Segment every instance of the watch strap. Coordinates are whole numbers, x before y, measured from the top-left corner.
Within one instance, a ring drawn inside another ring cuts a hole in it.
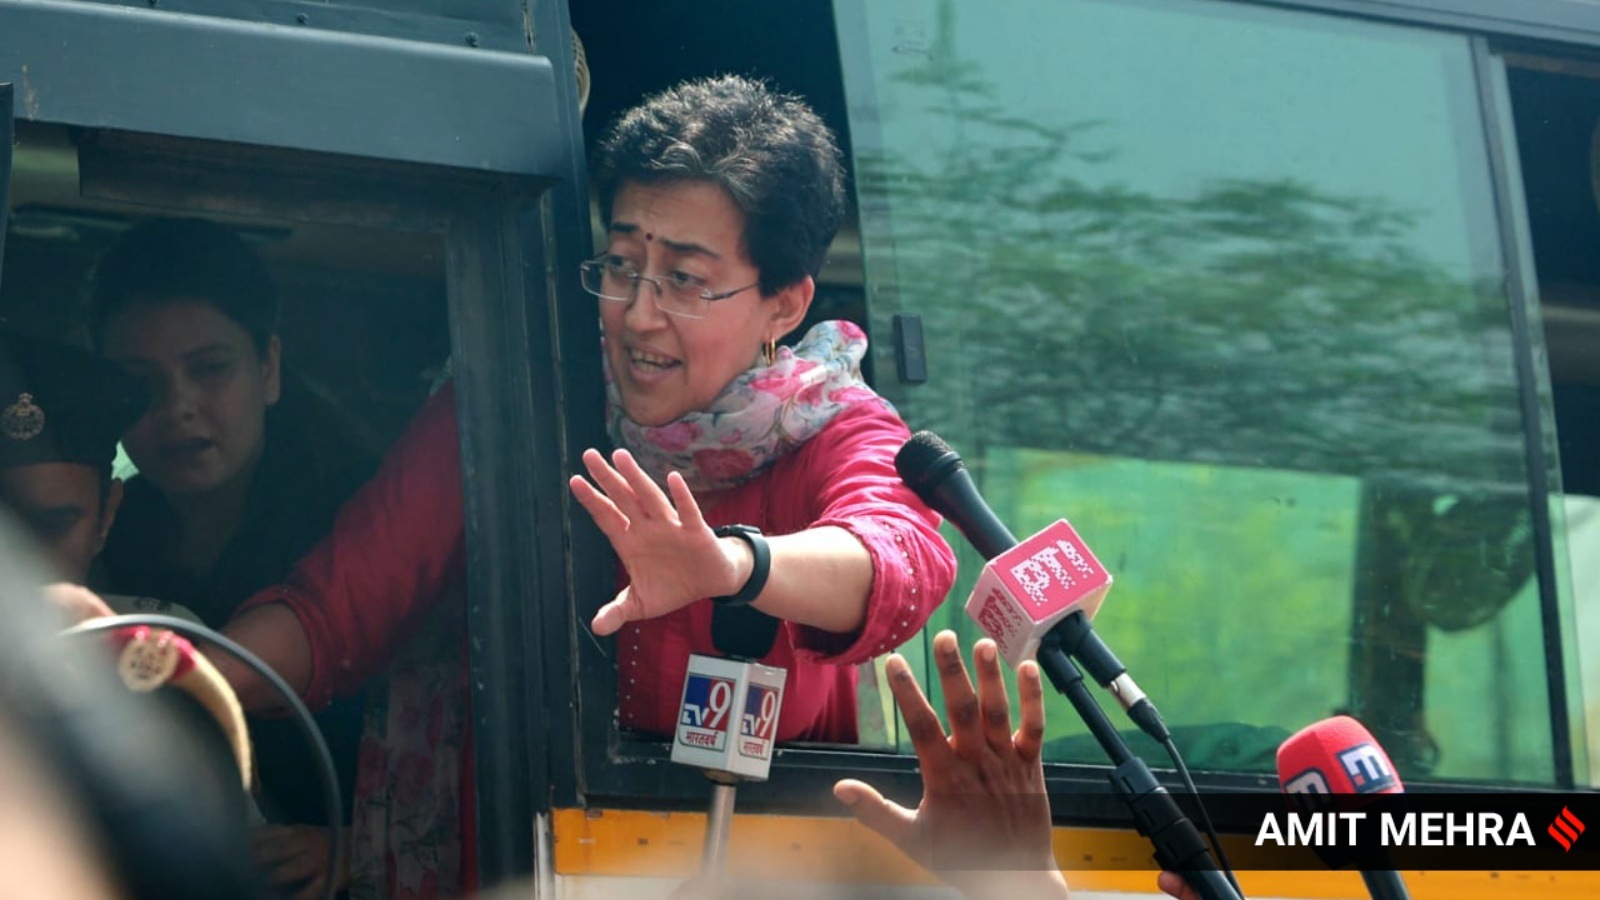
[[[739,591],[731,595],[711,597],[712,602],[721,606],[746,606],[755,600],[765,587],[770,571],[771,555],[767,541],[758,527],[744,525],[727,525],[715,528],[713,533],[719,538],[736,537],[745,541],[752,551],[753,563],[749,577]]]

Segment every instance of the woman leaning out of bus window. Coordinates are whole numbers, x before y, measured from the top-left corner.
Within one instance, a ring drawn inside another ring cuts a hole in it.
[[[781,621],[766,662],[789,670],[777,739],[856,742],[855,664],[892,650],[919,629],[953,583],[954,555],[937,531],[938,519],[899,481],[892,460],[909,433],[898,415],[860,377],[866,336],[851,322],[817,323],[792,350],[777,343],[800,325],[810,306],[819,269],[843,213],[843,175],[832,133],[806,104],[740,77],[690,83],[654,96],[619,120],[600,147],[595,170],[609,246],[583,269],[583,286],[600,298],[612,458],[590,449],[583,459],[593,483],[574,476],[571,490],[610,540],[626,570],[627,584],[592,620],[597,635],[618,635],[620,717],[623,725],[656,735],[673,732],[689,653],[713,653],[712,619],[719,606],[748,605]]]
[[[613,543],[625,571],[624,587],[593,619],[595,633],[618,636],[622,726],[662,737],[672,732],[689,653],[712,653],[713,597],[747,604],[779,620],[767,663],[789,669],[778,740],[856,741],[854,665],[891,650],[919,630],[954,582],[955,555],[937,531],[938,519],[898,480],[892,459],[909,432],[892,408],[860,380],[865,335],[850,322],[821,322],[791,350],[776,347],[807,315],[818,270],[843,214],[843,176],[833,135],[807,105],[743,78],[727,77],[688,83],[648,99],[611,128],[595,165],[607,226],[608,250],[583,266],[583,283],[600,302],[614,455],[584,454],[594,485],[575,477],[571,489]],[[431,399],[386,456],[378,474],[341,510],[333,531],[285,579],[249,600],[224,631],[268,661],[315,710],[380,671],[462,581],[464,520],[453,387],[447,385]],[[352,851],[357,883],[366,871],[385,881],[373,896],[471,889],[475,822],[470,791],[396,827],[417,805],[386,806],[390,838],[359,839]],[[471,760],[466,715],[417,736],[391,735],[369,765],[364,751],[358,795],[404,790],[445,802],[456,773],[442,771]],[[391,722],[424,721],[466,695],[462,651],[454,657],[458,677],[391,684]],[[217,662],[249,709],[276,705],[267,685],[224,658]],[[419,789],[418,766],[439,770]],[[716,530],[736,524],[771,537]],[[762,572],[755,549],[764,542],[769,563]]]
[[[251,594],[286,577],[294,565],[330,528],[339,504],[370,475],[375,456],[301,385],[281,369],[277,299],[264,266],[233,231],[213,223],[191,219],[162,219],[143,223],[123,235],[103,256],[90,283],[91,334],[102,353],[146,382],[152,404],[122,439],[136,469],[103,553],[97,584],[111,593],[149,598],[186,607],[208,625],[219,629]],[[259,852],[275,882],[317,896],[326,866],[327,815],[310,748],[289,719],[255,719],[250,725],[261,781],[260,807],[271,823],[256,829]],[[333,705],[317,717],[344,786],[353,782],[363,707],[358,697]]]
[[[806,317],[818,271],[843,213],[843,176],[833,135],[806,104],[740,77],[693,81],[652,97],[617,121],[601,144],[595,169],[610,245],[583,268],[583,284],[600,298],[613,458],[589,450],[584,460],[595,485],[575,476],[570,487],[612,542],[627,574],[624,588],[593,617],[596,634],[618,635],[622,726],[657,735],[671,734],[689,653],[711,653],[712,598],[734,598],[782,621],[766,662],[789,669],[779,740],[856,741],[854,665],[893,649],[919,629],[954,582],[954,553],[937,531],[938,519],[900,482],[892,460],[909,431],[891,407],[860,380],[864,333],[848,322],[820,322],[792,350],[775,346]],[[373,673],[439,600],[461,565],[463,524],[453,389],[438,392],[388,454],[379,475],[342,512],[333,534],[281,585],[255,596],[227,631],[266,657],[316,705]],[[246,702],[272,702],[246,673],[231,673]],[[731,524],[759,529],[770,538],[716,533]],[[756,571],[754,541],[769,548],[765,579]]]

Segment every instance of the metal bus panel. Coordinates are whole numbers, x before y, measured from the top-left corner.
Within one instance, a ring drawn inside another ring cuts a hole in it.
[[[550,60],[537,56],[208,17],[56,0],[0,0],[0,80],[15,82],[21,119],[520,175],[560,172],[565,162],[562,144],[550,136],[558,96]]]

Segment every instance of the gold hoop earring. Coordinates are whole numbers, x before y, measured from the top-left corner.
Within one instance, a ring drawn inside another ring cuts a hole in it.
[[[775,339],[769,339],[763,344],[761,349],[762,355],[765,365],[771,366],[775,363],[777,355],[777,347]]]

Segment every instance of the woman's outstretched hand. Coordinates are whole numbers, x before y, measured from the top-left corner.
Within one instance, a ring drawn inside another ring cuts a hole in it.
[[[748,577],[753,562],[740,541],[721,541],[704,521],[699,506],[682,477],[675,472],[668,475],[666,493],[646,474],[627,450],[616,450],[610,463],[593,448],[582,455],[593,484],[578,475],[569,480],[573,494],[610,541],[629,575],[629,585],[598,611],[590,625],[595,635],[612,635],[628,622],[660,617],[699,599],[736,593]]]

